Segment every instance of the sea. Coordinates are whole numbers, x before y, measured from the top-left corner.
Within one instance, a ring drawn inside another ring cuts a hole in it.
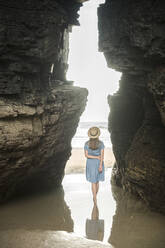
[[[88,136],[88,131],[90,127],[96,126],[100,128],[101,134],[99,138],[104,142],[105,147],[109,148],[113,147],[112,146],[110,138],[110,134],[108,130],[108,122],[80,122],[75,135],[72,140],[72,147],[75,148],[82,148],[84,147],[84,143],[89,139]]]

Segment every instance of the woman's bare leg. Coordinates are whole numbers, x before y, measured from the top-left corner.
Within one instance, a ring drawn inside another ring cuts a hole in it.
[[[94,204],[91,216],[92,221],[93,220],[98,220],[99,218],[99,211],[97,205],[98,204]]]
[[[97,198],[96,200],[97,190],[97,184],[96,183],[92,183],[92,191],[94,204],[97,204]]]
[[[99,187],[99,182],[97,182],[96,185],[96,195],[98,193]]]

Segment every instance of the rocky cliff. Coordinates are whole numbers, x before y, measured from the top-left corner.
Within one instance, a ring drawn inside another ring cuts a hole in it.
[[[162,0],[158,1],[132,0],[107,0],[105,4],[101,5],[98,11],[99,21],[99,43],[100,51],[104,52],[108,66],[122,72],[123,74],[120,83],[120,89],[115,95],[109,96],[108,100],[111,111],[109,118],[109,129],[111,133],[113,148],[116,159],[116,164],[114,170],[114,176],[116,183],[139,197],[152,208],[165,213],[165,193],[164,189],[165,179],[165,153],[164,149],[165,145],[165,69],[164,65],[165,59],[165,2]]]
[[[54,186],[60,184],[63,177],[65,164],[70,155],[71,148],[70,143],[78,124],[79,118],[85,107],[87,94],[87,90],[72,86],[71,83],[66,81],[67,62],[68,52],[68,36],[71,25],[78,25],[77,16],[77,12],[81,5],[81,1],[71,0],[67,1],[59,0],[34,0],[26,1],[22,0],[14,1],[7,1],[1,0],[0,3],[0,108],[0,201],[4,201],[15,191],[21,188],[25,185],[29,187]]]

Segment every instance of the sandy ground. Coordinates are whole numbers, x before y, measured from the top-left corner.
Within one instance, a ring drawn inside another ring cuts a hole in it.
[[[70,158],[67,163],[65,171],[65,174],[76,173],[83,173],[85,171],[86,159],[84,155],[84,150],[81,148],[73,148],[72,150],[72,154]],[[115,161],[115,159],[111,148],[106,148],[105,151],[104,160],[105,168],[109,168],[112,167]]]
[[[149,210],[142,202],[123,191],[121,188],[115,186],[111,187],[110,181],[112,169],[108,168],[105,172],[105,181],[100,183],[97,199],[98,212],[94,214],[97,219],[93,223],[94,217],[93,213],[94,209],[91,188],[91,184],[86,179],[85,175],[80,173],[69,174],[65,176],[62,184],[63,188],[56,189],[43,193],[14,200],[0,206],[0,248],[69,248],[67,247],[89,248],[104,247],[104,245],[99,243],[98,245],[92,241],[88,242],[82,238],[85,237],[98,238],[102,237],[104,243],[111,242],[111,245],[116,248],[165,248],[165,216],[159,214]],[[74,232],[74,234],[68,234],[54,231],[63,231]],[[114,199],[113,195],[117,196]],[[81,238],[75,238],[78,236]]]

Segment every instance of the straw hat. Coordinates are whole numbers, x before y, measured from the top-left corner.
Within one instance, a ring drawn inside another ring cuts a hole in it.
[[[94,139],[99,137],[100,135],[100,129],[97,127],[91,127],[88,131],[88,135],[89,137]]]

